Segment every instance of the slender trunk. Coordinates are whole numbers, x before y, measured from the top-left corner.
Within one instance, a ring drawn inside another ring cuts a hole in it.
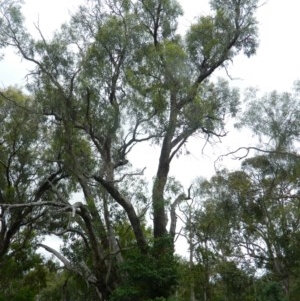
[[[154,223],[154,239],[165,237],[167,234],[166,226],[167,222],[167,218],[165,208],[164,192],[169,172],[170,166],[172,147],[172,140],[174,137],[176,126],[178,113],[176,107],[176,95],[172,93],[170,101],[171,102],[170,109],[169,122],[168,126],[163,142],[161,150],[158,168],[156,176],[153,187],[152,196],[153,207]]]
[[[193,268],[194,264],[193,263],[194,247],[192,239],[193,239],[193,234],[191,229],[190,228],[188,237],[189,245],[189,266],[191,275],[190,288],[190,301],[196,301],[195,294],[195,284],[194,279]],[[192,218],[192,214],[191,209],[190,207],[189,214],[189,222],[191,222]]]

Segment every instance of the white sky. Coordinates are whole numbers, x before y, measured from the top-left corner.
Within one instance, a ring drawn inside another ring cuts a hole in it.
[[[298,70],[300,66],[300,43],[298,37],[298,32],[300,28],[300,20],[299,16],[300,6],[299,0],[267,0],[265,4],[258,11],[258,15],[260,34],[260,45],[256,56],[249,59],[242,57],[235,58],[231,72],[232,77],[239,78],[234,84],[242,87],[253,86],[257,86],[266,92],[273,89],[284,90],[288,90],[291,86],[293,81],[300,78]],[[33,23],[39,23],[44,33],[48,35],[62,23],[67,18],[70,11],[74,11],[79,3],[83,0],[53,0],[49,1],[43,0],[25,0],[25,5],[23,11],[26,17],[27,24],[33,28]],[[0,84],[5,85],[14,83],[23,84],[24,67],[19,64],[19,60],[8,55],[4,62],[0,63]],[[208,0],[179,0],[186,14],[180,20],[180,29],[187,28],[194,18],[200,14],[208,11]],[[4,75],[1,71],[5,70]]]
[[[273,89],[284,90],[288,90],[291,86],[293,81],[300,78],[298,70],[300,66],[300,43],[298,37],[298,32],[300,28],[300,20],[299,16],[300,6],[299,0],[267,0],[265,4],[258,10],[258,15],[260,34],[260,45],[256,56],[249,59],[242,56],[235,58],[230,74],[234,78],[240,78],[234,84],[241,87],[255,86],[259,87],[264,91],[268,91]],[[62,22],[67,19],[70,11],[74,11],[79,3],[83,0],[53,0],[49,1],[43,0],[26,0],[23,11],[26,16],[27,24],[33,28],[33,23],[39,22],[41,28],[46,35],[50,35],[53,30],[59,27]],[[7,55],[4,61],[0,63],[0,85],[5,86],[16,83],[22,85],[24,82],[24,68],[19,59],[11,55]],[[189,26],[196,16],[200,14],[208,11],[208,0],[179,0],[186,14],[180,20],[180,28],[183,30]]]
[[[291,88],[294,81],[300,79],[300,43],[299,39],[300,21],[300,0],[268,0],[258,11],[259,33],[260,44],[256,56],[249,59],[243,56],[236,57],[229,71],[232,78],[238,78],[232,81],[232,85],[243,89],[250,86],[256,87],[265,92],[272,90],[287,91]],[[170,171],[187,187],[196,176],[211,176],[214,172],[214,158],[228,149],[234,149],[239,146],[248,144],[250,140],[249,134],[245,133],[241,135],[233,132],[214,149],[207,147],[202,155],[203,142],[192,138],[187,149],[192,153],[174,161]],[[52,31],[57,28],[68,16],[68,11],[74,11],[81,0],[27,0],[23,10],[29,27],[38,22],[45,36],[50,36]],[[3,88],[7,86],[16,84],[20,86],[25,85],[25,76],[29,66],[8,51],[4,59],[0,64],[0,87]],[[208,0],[180,0],[181,5],[186,13],[180,20],[180,27],[182,31],[189,26],[198,15],[208,11]],[[146,174],[150,179],[154,175],[157,165],[157,153],[154,149],[148,150],[138,148],[131,154],[136,166],[143,168],[146,162],[155,162],[147,167]],[[237,167],[239,163],[228,159],[224,162],[229,168]],[[226,76],[225,72],[220,72],[221,76]]]

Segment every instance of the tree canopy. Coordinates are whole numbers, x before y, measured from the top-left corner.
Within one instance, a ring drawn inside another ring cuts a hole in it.
[[[209,301],[242,300],[299,300],[299,156],[298,152],[299,126],[299,83],[295,82],[293,92],[279,93],[275,91],[259,99],[253,89],[249,89],[247,106],[238,125],[250,128],[259,139],[258,145],[238,149],[235,156],[244,148],[247,156],[241,155],[241,168],[234,171],[220,169],[210,180],[201,179],[185,190],[177,180],[169,175],[173,160],[194,135],[207,139],[224,137],[226,120],[235,116],[239,108],[239,92],[222,79],[211,78],[218,68],[226,68],[239,52],[252,56],[257,48],[256,1],[245,0],[211,1],[212,14],[199,17],[183,36],[177,32],[177,19],[183,13],[177,1],[87,1],[50,39],[46,39],[37,25],[38,38],[34,39],[25,27],[20,1],[5,0],[0,3],[0,48],[12,47],[21,58],[32,63],[25,90],[8,87],[0,91],[0,266],[0,300],[69,300],[205,300]],[[129,157],[134,148],[144,143],[156,145],[160,153],[152,183],[143,178],[143,169],[137,169]],[[189,248],[189,259],[180,259],[175,252],[175,241],[179,235],[185,235]],[[59,237],[63,244],[57,250],[42,240],[49,235]],[[36,252],[39,247],[53,256],[48,260]],[[184,229],[178,230],[177,219],[183,220]]]

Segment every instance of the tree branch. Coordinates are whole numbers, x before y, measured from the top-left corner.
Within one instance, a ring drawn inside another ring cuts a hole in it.
[[[45,248],[44,249],[58,258],[64,265],[67,269],[74,272],[79,275],[84,279],[88,281],[88,282],[92,284],[96,284],[97,283],[97,279],[94,274],[90,271],[86,265],[80,264],[81,269],[80,269],[76,267],[62,255],[59,252],[52,248],[46,245],[40,243],[36,245],[39,247]]]
[[[240,147],[235,150],[219,156],[215,161],[215,163],[224,157],[231,156],[229,155],[234,155],[234,156],[233,156],[235,160],[241,160],[245,158],[249,155],[250,151],[253,150],[264,153],[269,154],[276,154],[286,156],[290,156],[299,159],[300,157],[300,155],[296,153],[279,151],[274,150],[270,150],[262,149],[258,147],[254,147],[250,146],[251,147]],[[244,155],[240,156],[235,156],[236,153],[237,153],[242,150],[244,150],[246,153]]]
[[[176,209],[177,207],[183,200],[187,200],[191,199],[190,193],[192,186],[192,184],[188,189],[188,195],[187,195],[184,193],[180,194],[171,205],[171,211],[170,213],[171,217],[170,228],[169,232],[173,240],[174,240],[176,232],[177,217],[176,213]]]
[[[140,249],[144,252],[146,252],[147,247],[147,243],[143,233],[139,217],[137,215],[133,206],[131,202],[125,199],[118,190],[114,187],[113,183],[106,181],[102,178],[98,176],[94,176],[94,179],[103,186],[106,190],[113,198],[125,211],[126,212],[129,219],[134,232],[137,243]]]

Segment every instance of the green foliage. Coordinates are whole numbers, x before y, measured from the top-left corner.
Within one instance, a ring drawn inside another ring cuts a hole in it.
[[[211,1],[211,6],[215,11],[215,15],[205,16],[201,16],[196,24],[193,24],[187,34],[187,42],[189,54],[196,65],[205,70],[211,65],[216,65],[220,61],[231,58],[243,49],[244,53],[249,56],[254,54],[257,48],[256,33],[256,23],[253,16],[258,0],[253,1],[244,1],[236,3],[233,1]],[[234,32],[238,29],[242,35],[239,36],[235,35]],[[227,48],[230,43],[233,46],[229,52]],[[251,24],[251,26],[245,26],[245,24]],[[238,19],[243,16],[241,20]]]
[[[213,10],[210,16],[203,16],[181,37],[177,32],[178,17],[184,13],[176,0],[114,1],[90,1],[80,7],[69,23],[64,25],[47,41],[41,33],[38,39],[31,38],[24,26],[19,1],[5,0],[0,3],[0,47],[11,46],[24,59],[34,64],[27,86],[30,98],[13,89],[4,92],[7,96],[1,96],[0,118],[0,179],[1,213],[5,222],[0,230],[2,236],[8,239],[0,247],[0,258],[7,255],[16,241],[24,246],[31,234],[38,236],[57,235],[66,242],[58,255],[55,250],[47,249],[58,257],[76,276],[62,273],[55,277],[50,271],[47,275],[47,285],[41,298],[57,298],[61,289],[65,289],[65,298],[75,299],[72,290],[80,292],[78,299],[88,292],[96,299],[94,290],[84,286],[85,282],[98,290],[105,300],[168,300],[178,284],[178,262],[174,255],[174,237],[166,227],[168,213],[184,196],[179,182],[169,177],[170,164],[175,156],[180,154],[182,146],[195,134],[208,138],[224,136],[227,118],[237,113],[240,95],[223,80],[211,81],[209,77],[217,68],[227,66],[241,50],[249,56],[255,53],[257,45],[257,30],[254,16],[257,0],[210,1]],[[214,273],[219,259],[212,251],[211,242],[224,256],[231,253],[230,226],[238,226],[229,215],[229,208],[238,208],[244,218],[248,207],[246,196],[250,186],[245,176],[241,185],[237,182],[238,175],[227,175],[223,173],[214,178],[213,183],[206,183],[206,195],[215,192],[193,223],[188,225],[199,229],[193,236],[198,240],[197,251],[200,267],[207,292],[211,273]],[[142,172],[131,166],[129,160],[132,148],[143,142],[156,143],[160,152],[158,166],[151,197],[144,187],[148,185],[140,179]],[[36,286],[35,279],[43,270],[36,267],[25,275]],[[146,211],[152,205],[153,228],[146,227]],[[233,202],[223,185],[231,185],[230,192],[235,192]],[[243,205],[240,209],[238,190],[243,190]],[[80,192],[80,202],[74,203],[72,198],[76,192]],[[29,236],[18,236],[26,225]],[[221,196],[225,198],[219,204],[212,201]],[[172,211],[172,229],[176,221]]]
[[[292,152],[294,149],[293,144],[299,135],[299,126],[297,122],[299,118],[299,101],[300,83],[296,81],[291,92],[285,92],[281,93],[274,91],[259,98],[255,90],[249,89],[246,99],[248,103],[248,107],[238,126],[247,126],[259,137],[261,142],[268,141],[268,147],[280,152],[281,151],[288,151]]]
[[[268,283],[263,283],[262,287],[258,288],[260,289],[260,292],[258,292],[259,296],[259,301],[284,301],[288,300],[284,297],[284,294],[282,288],[279,283],[275,282],[266,282]]]
[[[120,266],[121,272],[127,275],[126,279],[123,285],[116,289],[111,298],[114,301],[122,300],[126,301],[135,300],[157,300],[157,296],[161,296],[162,300],[170,295],[170,286],[174,290],[177,283],[177,262],[175,258],[168,253],[157,256],[155,249],[150,249],[148,254],[142,254],[138,251],[129,251],[125,262]]]
[[[47,286],[39,291],[39,300],[44,301],[59,301],[63,299],[61,298],[77,301],[93,301],[98,299],[96,292],[93,288],[88,286],[83,280],[65,271],[62,272],[57,270],[57,267],[55,271],[49,271],[47,275]]]
[[[193,227],[187,228],[196,238],[197,252],[201,252],[205,247],[217,257],[221,254],[221,264],[214,265],[210,263],[210,276],[215,272],[217,276],[215,283],[211,282],[210,287],[215,291],[215,300],[222,300],[222,294],[234,301],[242,297],[230,293],[242,290],[238,286],[244,287],[251,280],[250,291],[246,291],[242,299],[246,300],[252,296],[254,285],[257,300],[296,300],[298,281],[299,262],[298,258],[299,214],[299,197],[298,193],[299,173],[299,156],[297,152],[297,141],[299,137],[297,105],[298,99],[298,83],[292,93],[280,93],[274,92],[260,99],[255,99],[255,94],[251,94],[249,107],[242,119],[242,125],[247,125],[261,138],[260,145],[262,152],[243,160],[241,170],[230,172],[224,170],[219,172],[209,181],[201,181],[197,191],[202,207],[193,218]],[[246,266],[249,262],[264,275],[257,279],[251,277],[251,269],[247,271],[248,275],[243,281],[240,267],[235,272],[227,263],[224,271],[224,255],[227,261],[228,257],[236,259],[240,266]],[[197,253],[193,257],[204,267],[203,255],[197,257]],[[235,273],[240,274],[234,278],[228,276]],[[222,284],[220,288],[214,284]],[[261,142],[268,141],[268,144]]]
[[[220,295],[215,300],[224,300],[224,301],[229,299],[234,301],[234,300],[238,301],[242,299],[243,300],[248,301],[253,300],[254,294],[255,294],[255,290],[253,286],[255,280],[252,276],[248,271],[237,267],[237,264],[233,262],[221,262],[217,268],[217,272],[220,278],[216,280],[216,284],[214,289],[216,295]]]
[[[164,0],[160,1],[150,0],[139,2],[137,4],[137,8],[140,14],[140,20],[142,23],[149,31],[155,28],[156,22],[160,22],[156,38],[155,36],[155,32],[151,32],[152,37],[158,41],[165,39],[169,39],[173,37],[176,31],[177,27],[177,22],[178,16],[182,15],[183,13],[182,9],[177,1],[171,0]],[[154,18],[153,13],[157,11],[157,15]]]
[[[33,240],[28,241],[25,246],[20,238],[21,243],[15,242],[11,245],[10,254],[3,256],[0,260],[0,266],[1,270],[0,277],[0,299],[7,300],[24,301],[26,300],[33,301],[40,290],[41,289],[46,286],[46,277],[47,271],[43,265],[43,259],[40,255],[36,254],[32,246]]]

